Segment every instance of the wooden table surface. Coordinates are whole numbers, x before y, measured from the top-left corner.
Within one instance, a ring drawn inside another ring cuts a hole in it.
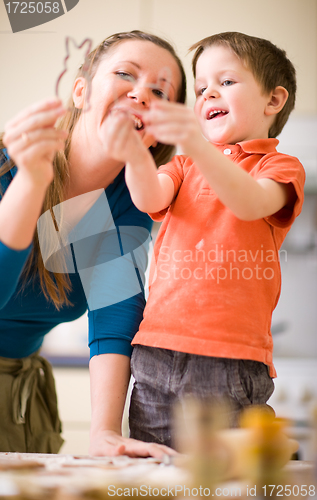
[[[174,464],[165,464],[151,458],[145,459],[133,459],[125,456],[92,458],[83,456],[6,453],[0,453],[0,500],[98,500],[129,497],[161,498],[227,498],[238,497],[243,499],[256,498],[269,498],[286,497],[290,499],[317,499],[316,490],[316,466],[311,462],[292,461],[287,464],[280,476],[279,484],[262,487],[247,480],[235,479],[221,483],[202,487],[191,481],[189,472]]]

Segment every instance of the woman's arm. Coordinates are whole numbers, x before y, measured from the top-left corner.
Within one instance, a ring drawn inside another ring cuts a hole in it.
[[[91,424],[89,453],[96,456],[107,455],[111,456],[125,454],[134,457],[138,456],[143,457],[151,456],[161,458],[166,454],[177,454],[166,446],[153,443],[146,443],[129,438],[122,437],[121,432],[121,425],[127,390],[130,378],[130,360],[128,356],[117,354],[102,354],[91,358],[89,367],[90,371],[92,419]]]
[[[150,456],[161,457],[165,453],[173,454],[172,450],[156,445],[145,443],[122,437],[121,432],[121,422],[130,376],[130,357],[132,350],[131,341],[138,329],[142,319],[145,300],[143,291],[144,275],[146,269],[148,248],[152,223],[149,217],[138,210],[133,204],[123,177],[121,173],[105,191],[116,229],[102,231],[97,238],[95,234],[89,239],[89,253],[95,245],[96,252],[92,251],[89,261],[90,273],[86,274],[87,264],[82,258],[83,248],[77,258],[75,243],[74,250],[78,272],[81,278],[89,309],[88,317],[89,329],[91,397],[92,415],[89,452],[93,455],[109,455],[126,454],[132,456]],[[104,215],[100,206],[101,214],[94,212],[94,217],[101,220]]]
[[[27,108],[6,125],[3,141],[9,155],[16,164],[18,171],[4,195],[0,205],[0,240],[7,246],[16,250],[21,250],[26,248],[31,244],[37,221],[40,214],[46,191],[53,178],[53,159],[56,152],[64,147],[64,140],[68,134],[64,131],[54,129],[55,121],[65,112],[60,101],[54,100],[47,100]]]
[[[93,455],[117,455],[125,452],[125,447],[116,436],[121,436],[121,425],[126,395],[129,383],[130,375],[130,361],[128,357],[120,354],[102,354],[91,358],[89,365],[91,394],[91,405],[92,415],[90,435],[90,444],[89,453]]]
[[[44,101],[28,108],[6,124],[3,142],[7,149],[7,153],[17,166],[18,171],[3,194],[0,205],[0,267],[1,273],[0,308],[4,307],[14,292],[16,288],[20,275],[30,252],[30,247],[47,188],[53,177],[53,167],[52,163],[55,152],[64,146],[65,133],[54,129],[55,120],[65,112],[59,101]]]

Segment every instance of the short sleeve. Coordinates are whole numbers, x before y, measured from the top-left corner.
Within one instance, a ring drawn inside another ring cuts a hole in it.
[[[297,158],[279,153],[275,154],[267,154],[259,169],[254,176],[257,179],[269,178],[279,183],[287,184],[291,183],[294,187],[296,194],[296,199],[293,207],[289,208],[284,207],[276,213],[266,218],[267,222],[274,226],[285,228],[291,226],[295,219],[300,213],[303,205],[304,197],[305,171],[303,166]]]
[[[184,164],[187,157],[182,155],[178,155],[173,158],[171,162],[167,163],[166,165],[162,165],[158,170],[158,174],[165,174],[169,176],[172,180],[174,184],[174,200],[184,179]],[[149,213],[149,216],[155,221],[159,222],[163,220],[169,208],[169,206],[163,210],[159,212],[155,213]]]

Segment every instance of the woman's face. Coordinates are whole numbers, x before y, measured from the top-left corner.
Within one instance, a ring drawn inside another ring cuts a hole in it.
[[[165,49],[158,46],[151,42],[140,40],[126,40],[113,47],[100,62],[92,82],[89,110],[81,115],[78,126],[83,126],[91,147],[96,147],[96,137],[102,143],[111,125],[111,115],[117,109],[123,110],[133,121],[136,129],[141,136],[144,143],[148,148],[155,143],[154,137],[148,134],[141,121],[141,113],[150,107],[152,102],[165,98],[171,101],[176,101],[181,84],[181,74],[177,63],[172,55]],[[74,99],[76,107],[82,107],[84,96],[77,93],[75,86]]]

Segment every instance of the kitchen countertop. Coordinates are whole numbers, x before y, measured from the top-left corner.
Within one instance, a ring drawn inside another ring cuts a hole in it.
[[[45,357],[49,361],[53,367],[74,368],[88,368],[89,364],[89,356],[83,355],[69,355],[63,356],[58,354],[54,355],[45,353],[46,352],[41,352],[41,356]]]

